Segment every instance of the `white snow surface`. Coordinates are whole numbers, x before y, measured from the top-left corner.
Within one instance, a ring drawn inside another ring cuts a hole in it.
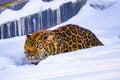
[[[69,1],[75,2],[75,0],[54,0],[50,2],[44,2],[41,0],[29,0],[29,2],[21,9],[17,11],[11,10],[12,9],[7,9],[0,14],[0,19],[1,17],[0,21],[0,25],[1,24],[11,21],[20,19],[22,17],[29,16],[27,15],[35,14],[35,13],[43,11],[49,8],[54,9],[60,8],[58,7],[64,3],[71,2]]]
[[[62,25],[71,24],[76,24],[83,27],[88,29],[95,33],[98,38],[104,43],[104,46],[95,47],[87,49],[84,49],[57,55],[53,56],[49,56],[49,57],[42,61],[37,65],[23,64],[25,55],[24,54],[24,48],[25,36],[12,38],[3,40],[0,40],[0,80],[120,80],[120,21],[120,1],[118,0],[117,0],[116,4],[104,10],[100,11],[93,8],[89,6],[89,2],[83,7],[79,13],[68,21],[64,23],[51,28],[52,29],[56,28]]]

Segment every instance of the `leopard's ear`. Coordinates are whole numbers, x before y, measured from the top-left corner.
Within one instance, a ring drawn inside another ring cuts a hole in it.
[[[26,37],[28,38],[32,35],[27,34]]]

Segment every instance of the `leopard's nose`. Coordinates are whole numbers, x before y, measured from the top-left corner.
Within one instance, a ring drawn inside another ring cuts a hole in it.
[[[34,54],[28,54],[27,57],[29,60],[33,60],[34,58]]]
[[[33,54],[29,54],[31,57],[35,55]]]

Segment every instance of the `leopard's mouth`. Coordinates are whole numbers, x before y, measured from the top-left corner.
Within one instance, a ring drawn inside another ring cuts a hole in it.
[[[36,59],[32,60],[33,59],[28,59],[29,63],[32,64],[37,65],[40,61],[40,59]]]
[[[39,62],[31,62],[31,64],[37,65]]]
[[[28,59],[30,63],[36,65],[41,61],[46,58],[48,58],[46,56],[44,57],[40,57],[36,59]]]

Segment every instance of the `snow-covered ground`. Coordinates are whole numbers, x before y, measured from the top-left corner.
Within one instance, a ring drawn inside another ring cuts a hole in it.
[[[92,48],[80,50],[75,51],[63,54],[56,55],[54,56],[50,56],[46,59],[42,61],[37,65],[35,65],[23,64],[24,60],[24,46],[25,36],[8,39],[4,40],[0,40],[0,80],[120,80],[120,21],[120,1],[116,0],[116,3],[110,7],[103,10],[98,10],[93,8],[88,4],[92,1],[88,1],[87,3],[81,10],[78,14],[68,21],[62,24],[58,25],[50,29],[53,29],[59,26],[67,24],[76,24],[86,28],[90,30],[95,33],[98,38],[106,45],[104,46],[94,47]],[[104,1],[110,1],[108,0],[101,0]],[[101,1],[99,0],[94,0],[97,1]]]

